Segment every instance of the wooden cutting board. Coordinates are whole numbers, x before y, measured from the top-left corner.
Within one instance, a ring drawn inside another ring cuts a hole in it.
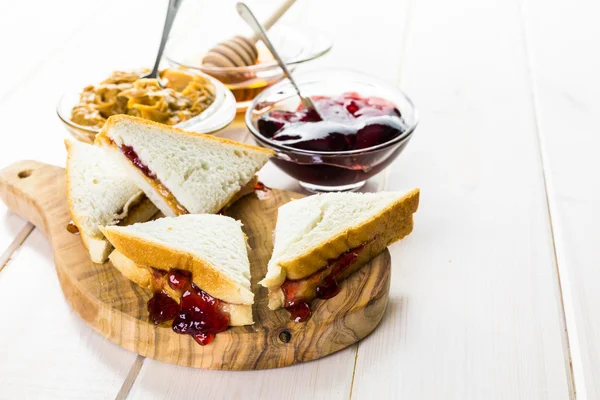
[[[54,253],[57,274],[64,294],[76,312],[95,330],[118,345],[147,357],[178,365],[209,369],[242,370],[275,368],[320,358],[349,346],[366,336],[378,325],[386,309],[390,280],[390,256],[387,250],[341,284],[341,293],[329,300],[315,300],[312,304],[313,314],[306,323],[293,323],[286,310],[270,311],[267,306],[267,291],[256,283],[266,274],[266,267],[272,251],[272,238],[279,206],[303,195],[274,189],[247,196],[228,209],[227,214],[242,221],[251,249],[249,253],[255,302],[253,308],[254,326],[233,327],[219,334],[211,344],[201,347],[189,336],[176,334],[168,327],[158,327],[149,322],[146,302],[151,296],[150,291],[141,288],[126,279],[108,262],[102,265],[91,262],[79,236],[66,230],[71,219],[65,196],[64,169],[31,161],[22,161],[9,166],[0,173],[0,195],[9,208],[41,229],[50,240]]]

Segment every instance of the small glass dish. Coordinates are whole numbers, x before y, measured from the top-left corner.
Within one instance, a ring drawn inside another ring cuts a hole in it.
[[[364,74],[346,70],[335,70],[331,69],[300,74],[294,76],[304,96],[336,96],[346,92],[355,92],[364,97],[372,96],[382,98],[392,102],[401,113],[401,118],[406,130],[400,135],[387,142],[363,149],[334,152],[305,150],[287,146],[264,136],[259,132],[258,121],[261,116],[270,111],[277,110],[295,111],[300,104],[299,98],[287,79],[266,90],[256,97],[248,109],[245,116],[246,125],[259,145],[273,150],[277,153],[272,159],[273,163],[290,176],[298,180],[301,186],[312,192],[353,191],[363,186],[368,179],[385,169],[406,147],[418,123],[418,117],[412,101],[400,90],[376,78]]]
[[[257,48],[259,52],[259,62],[255,65],[243,67],[226,67],[226,68],[202,65],[202,58],[215,43],[208,41],[199,44],[196,35],[185,34],[170,38],[166,49],[164,58],[170,66],[199,71],[217,78],[231,90],[236,98],[238,111],[244,111],[253,99],[265,89],[283,78],[283,72],[268,50],[261,41],[257,42]],[[318,58],[326,54],[332,47],[332,39],[328,36],[317,31],[302,27],[277,24],[269,32],[269,37],[285,62],[292,70],[297,66]]]
[[[205,110],[201,114],[173,126],[197,133],[209,134],[221,130],[232,122],[236,114],[236,102],[233,95],[221,82],[214,78],[196,71],[184,71],[190,74],[199,74],[209,78],[215,87],[215,101]],[[92,143],[100,129],[88,126],[80,125],[71,120],[71,112],[73,108],[79,101],[80,94],[85,86],[85,84],[80,87],[65,91],[61,96],[57,105],[57,114],[68,130],[77,140],[88,143]],[[97,82],[90,82],[88,84],[94,84]]]

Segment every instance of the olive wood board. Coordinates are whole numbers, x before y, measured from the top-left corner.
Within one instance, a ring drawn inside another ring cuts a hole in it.
[[[390,256],[387,250],[341,283],[341,293],[328,300],[316,300],[312,302],[313,315],[304,323],[296,323],[290,320],[289,313],[283,309],[272,311],[267,308],[267,290],[257,284],[265,274],[268,261],[271,255],[278,207],[293,199],[304,196],[297,193],[274,189],[246,196],[227,210],[227,215],[242,221],[248,240],[252,279],[251,283],[255,298],[253,309],[254,325],[233,327],[217,335],[213,342],[201,347],[190,336],[175,334],[170,327],[156,326],[149,321],[146,304],[151,295],[150,291],[139,287],[125,278],[110,263],[96,264],[92,263],[79,235],[68,232],[67,227],[71,219],[65,195],[65,176],[63,168],[32,161],[20,161],[0,171],[0,196],[10,209],[42,230],[49,239],[53,250],[57,273],[63,293],[74,309],[86,323],[109,340],[140,355],[168,363],[205,369],[248,370],[276,368],[320,358],[342,349],[362,339],[374,330],[383,316],[387,303],[390,281]]]

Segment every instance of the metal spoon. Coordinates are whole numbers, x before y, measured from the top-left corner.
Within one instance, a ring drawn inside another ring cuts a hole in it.
[[[159,85],[163,86],[159,78],[159,66],[166,43],[174,21],[180,6],[183,0],[169,0],[166,17],[163,29],[161,40],[155,61],[154,67],[151,72],[141,77],[143,79],[148,78],[152,78],[157,79]]]
[[[253,30],[257,36],[261,38],[263,42],[270,51],[276,60],[286,76],[289,80],[299,96],[304,107],[311,112],[313,112],[322,119],[310,97],[306,97],[302,95],[298,86],[294,80],[284,61],[274,47],[264,28],[260,23],[246,4],[242,2],[238,2],[236,6],[238,13]]]

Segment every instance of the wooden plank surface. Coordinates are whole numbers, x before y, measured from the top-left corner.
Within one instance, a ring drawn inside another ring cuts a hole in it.
[[[597,50],[597,43],[600,36],[600,3],[596,1],[578,1],[567,3],[529,0],[524,3],[523,12],[534,87],[534,98],[548,191],[548,197],[555,237],[556,252],[562,284],[578,399],[600,399],[600,314],[597,310],[600,300],[600,249],[597,244],[600,239],[600,181],[598,177],[600,162],[597,151],[600,140],[600,105],[598,101],[600,61]]]
[[[0,312],[3,322],[3,328],[0,334],[0,399],[7,399],[108,399],[116,396],[134,360],[136,355],[113,344],[91,330],[70,307],[63,295],[55,272],[49,243],[39,230],[35,230],[15,257],[0,273]]]
[[[137,356],[111,343],[93,331],[71,309],[60,289],[54,268],[53,258],[47,241],[37,229],[14,254],[10,244],[18,242],[29,230],[25,223],[0,204],[0,295],[2,300],[0,315],[4,321],[18,321],[23,318],[28,328],[16,329],[4,328],[0,334],[0,399],[29,398],[65,399],[74,398],[110,399],[117,396],[131,369],[135,369]],[[45,12],[46,19],[62,25],[46,31],[47,38],[32,43],[28,50],[32,54],[40,55],[37,68],[28,72],[27,79],[20,81],[16,78],[8,81],[14,90],[6,92],[0,101],[0,117],[5,123],[3,130],[5,140],[0,148],[1,168],[19,159],[36,159],[59,165],[64,163],[65,153],[62,141],[68,135],[55,114],[55,105],[66,81],[84,85],[88,75],[100,77],[115,68],[115,61],[131,66],[133,61],[153,52],[156,45],[150,41],[142,41],[133,48],[123,39],[124,35],[143,31],[147,24],[160,27],[164,16],[163,3],[134,0],[120,3],[121,13],[116,13],[109,2],[90,2],[75,8],[64,7],[64,2],[52,3],[59,7]],[[27,9],[33,7],[29,2],[16,2],[12,9],[27,16]],[[134,11],[144,9],[143,18],[132,18]],[[21,50],[13,46],[11,55],[16,57]],[[47,52],[49,43],[56,44],[51,53]],[[88,19],[89,10],[100,10]],[[3,269],[4,260],[13,256]],[[61,37],[55,32],[70,32]],[[124,29],[112,29],[120,24]],[[31,104],[33,92],[35,101]]]
[[[32,226],[10,211],[3,204],[0,208],[0,219],[2,222],[0,226],[0,271],[10,259],[12,255],[22,244],[33,228]]]
[[[127,398],[134,399],[160,398],[167,399],[195,399],[199,398],[220,399],[349,399],[351,378],[354,367],[354,351],[347,349],[320,360],[279,369],[247,372],[212,371],[200,371],[183,367],[176,367],[147,359]]]
[[[526,57],[517,1],[465,0],[451,2],[422,0],[414,4],[402,81],[407,92],[412,95],[421,112],[422,122],[408,148],[393,167],[389,182],[390,191],[420,185],[422,192],[420,209],[415,218],[415,231],[406,239],[392,247],[393,263],[391,302],[380,334],[371,336],[359,344],[353,399],[370,399],[375,392],[380,398],[451,399],[568,399],[573,397],[557,272],[554,257],[532,108]]]
[[[439,0],[369,1],[350,7],[347,2],[301,0],[285,18],[332,32],[336,40],[334,51],[311,67],[340,66],[368,72],[395,84],[399,79],[420,110],[422,122],[408,149],[389,170],[388,179],[374,179],[365,190],[422,188],[422,202],[413,235],[391,249],[394,265],[391,302],[382,326],[359,345],[320,361],[278,370],[238,374],[192,370],[149,361],[110,344],[83,324],[66,303],[58,286],[48,245],[37,230],[18,248],[29,232],[24,222],[0,205],[0,262],[13,256],[4,269],[0,263],[0,316],[5,322],[23,314],[32,322],[36,304],[44,304],[43,332],[3,330],[0,339],[0,398],[80,398],[82,393],[91,398],[174,398],[217,397],[356,398],[533,399],[566,399],[575,397],[568,360],[571,355],[578,400],[600,398],[600,345],[600,318],[597,313],[600,254],[597,249],[599,185],[595,176],[599,166],[595,152],[597,125],[598,59],[594,50],[598,33],[599,2],[588,0],[566,3],[535,0],[460,0],[450,3]],[[19,63],[2,63],[0,72],[10,77],[0,89],[0,116],[11,139],[0,146],[0,168],[23,157],[63,165],[62,138],[68,136],[53,112],[57,96],[65,83],[86,84],[89,76],[101,77],[113,69],[150,64],[164,15],[164,2],[143,0],[79,2],[61,0],[54,2],[0,2],[0,32],[6,38],[20,39],[0,42],[4,56]],[[271,165],[260,173],[266,184],[298,191],[298,185]],[[556,247],[556,264],[544,184],[545,174]],[[228,135],[237,140],[249,139],[242,125]],[[33,91],[36,95],[35,116],[25,107]],[[560,294],[565,301],[567,338]],[[22,296],[26,288],[33,290],[33,296]],[[208,1],[198,0],[201,10]],[[11,308],[17,298],[21,307]]]

